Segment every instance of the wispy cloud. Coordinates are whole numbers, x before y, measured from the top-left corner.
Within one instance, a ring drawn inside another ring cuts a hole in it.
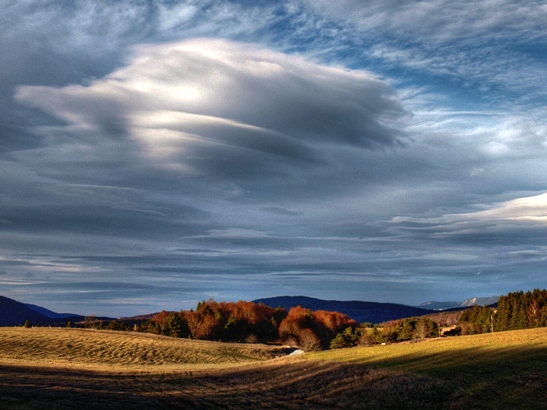
[[[500,88],[517,92],[525,92],[526,96],[517,97],[525,104],[536,106],[546,96],[543,87],[537,88],[532,84],[545,83],[545,58],[542,46],[547,39],[545,32],[541,28],[547,15],[547,9],[541,1],[530,1],[516,3],[505,0],[489,2],[455,2],[438,0],[404,3],[393,1],[374,1],[365,3],[352,0],[346,0],[335,4],[324,1],[313,1],[308,4],[327,18],[342,22],[354,35],[363,39],[365,54],[383,61],[386,65],[424,72],[437,76],[450,78],[452,84],[472,92],[476,89],[475,98],[500,105],[505,102],[496,97]]]

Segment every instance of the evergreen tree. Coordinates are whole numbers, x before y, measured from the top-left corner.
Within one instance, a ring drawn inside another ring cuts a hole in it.
[[[358,336],[352,327],[348,327],[343,332],[338,334],[330,343],[330,349],[346,348],[350,347],[355,346]]]

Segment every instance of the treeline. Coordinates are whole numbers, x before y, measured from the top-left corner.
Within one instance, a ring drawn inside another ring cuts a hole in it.
[[[313,311],[300,307],[291,308],[288,312],[282,308],[273,308],[263,304],[243,301],[235,302],[217,302],[212,300],[199,303],[196,310],[173,312],[161,312],[148,321],[136,325],[134,330],[170,336],[203,340],[246,342],[280,342],[300,347],[307,351],[317,350],[328,348],[332,339],[347,328],[356,328],[358,324],[346,315],[337,312]]]
[[[418,341],[426,338],[437,337],[439,334],[439,326],[429,318],[425,317],[414,317],[387,322],[382,325],[374,325],[371,323],[364,323],[355,328],[348,327],[343,332],[338,334],[331,342],[329,347],[332,349],[339,348],[344,348],[356,346],[369,346],[377,344],[393,343],[407,341]]]
[[[236,302],[218,302],[211,299],[198,303],[195,310],[172,312],[163,311],[146,320],[135,318],[128,320],[110,320],[92,315],[85,317],[83,321],[77,322],[67,321],[66,328],[79,327],[104,330],[145,332],[172,337],[216,341],[258,343],[281,343],[299,347],[306,351],[362,346],[403,341],[438,336],[438,325],[427,317],[415,317],[388,322],[383,325],[368,323],[359,324],[348,316],[338,312],[319,310],[314,311],[298,306],[287,310],[281,307],[273,308],[262,303],[242,301]],[[24,327],[32,327],[30,320],[26,320]]]
[[[292,308],[288,311],[283,308],[273,308],[264,304],[244,301],[234,302],[220,302],[209,300],[198,303],[195,310],[172,312],[163,311],[155,315],[149,320],[132,323],[127,321],[116,320],[106,323],[90,316],[81,324],[83,327],[100,329],[144,332],[173,337],[228,342],[243,342],[282,343],[299,347],[306,351],[322,350],[331,347],[331,343],[339,335],[338,341],[332,347],[346,347],[339,343],[340,334],[344,334],[346,341],[352,339],[351,345],[355,345],[360,334],[358,323],[344,314],[322,310],[314,311],[299,306]]]
[[[389,342],[397,342],[435,337],[439,336],[439,325],[426,316],[415,317],[384,323],[383,330],[384,341]]]
[[[500,297],[497,308],[475,306],[463,312],[458,323],[458,327],[462,334],[485,333],[485,332],[515,330],[539,327],[547,327],[547,290],[534,289],[534,292],[514,292]]]
[[[337,312],[320,310],[314,311],[300,306],[292,308],[288,311],[281,307],[273,308],[264,304],[244,301],[234,302],[219,302],[209,300],[198,303],[195,310],[172,312],[163,311],[144,321],[133,321],[113,320],[107,323],[89,315],[80,325],[87,328],[144,332],[173,337],[228,342],[243,342],[282,343],[299,347],[306,351],[350,347],[358,345],[365,346],[376,344],[403,341],[438,336],[438,325],[426,317],[415,317],[388,322],[381,327],[370,323],[359,324],[348,316]]]
[[[214,340],[243,342],[248,341],[271,341],[278,338],[278,329],[280,324],[287,316],[287,312],[281,308],[272,308],[266,305],[243,301],[235,302],[217,302],[213,300],[198,303],[196,310],[173,312],[162,312],[156,315],[151,319],[138,325],[136,330],[175,337],[190,338],[202,340]]]

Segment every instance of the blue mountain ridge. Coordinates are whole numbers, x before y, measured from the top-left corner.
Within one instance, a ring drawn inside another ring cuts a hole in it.
[[[481,305],[485,304],[490,305],[496,303],[499,297],[483,298],[474,298],[461,302],[427,302],[418,307],[394,303],[387,303],[360,301],[349,301],[325,300],[304,296],[280,296],[258,299],[252,301],[275,307],[282,307],[289,311],[292,307],[300,306],[313,310],[336,311],[345,314],[360,323],[366,322],[379,323],[408,317],[425,315],[445,310],[465,309],[476,304]],[[60,325],[69,321],[76,322],[84,320],[85,316],[68,313],[57,313],[40,306],[22,303],[0,295],[0,326],[11,326],[22,325],[26,320],[30,320],[32,324],[50,325]],[[98,319],[111,320],[107,317]]]
[[[26,306],[35,311],[49,318],[54,319],[63,319],[76,316],[81,316],[76,314],[70,313],[57,313],[43,307],[27,303]]]
[[[287,310],[293,307],[300,306],[313,310],[320,310],[335,311],[345,314],[360,323],[366,322],[379,323],[408,317],[425,315],[437,312],[436,310],[422,308],[393,303],[386,303],[359,301],[347,301],[325,300],[303,296],[279,296],[254,300],[255,303],[261,303],[273,307],[281,307]]]
[[[43,325],[65,325],[67,321],[72,321],[74,322],[83,320],[85,316],[77,315],[73,315],[65,316],[65,314],[58,314],[47,309],[32,305],[31,306],[3,296],[0,296],[0,326],[15,326],[24,324],[26,320],[30,321],[32,325],[38,324]]]

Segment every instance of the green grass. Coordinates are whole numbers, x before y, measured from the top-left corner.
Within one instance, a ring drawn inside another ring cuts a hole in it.
[[[463,399],[479,408],[523,408],[536,409],[543,408],[547,402],[547,328],[438,339],[420,343],[398,344],[368,348],[354,348],[320,352],[306,355],[305,359],[358,364],[389,370],[421,375],[444,381],[460,392]]]

